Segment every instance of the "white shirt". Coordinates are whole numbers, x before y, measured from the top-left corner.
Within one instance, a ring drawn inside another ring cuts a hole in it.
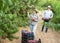
[[[38,22],[39,20],[38,14],[32,14],[28,16],[30,18],[31,21],[30,22],[30,24],[32,24],[32,25],[36,25]],[[35,21],[32,21],[32,18],[35,18]],[[36,21],[36,22],[35,22]]]
[[[43,13],[43,18],[46,19],[47,18],[48,19],[53,17],[53,12],[50,10],[45,10]]]

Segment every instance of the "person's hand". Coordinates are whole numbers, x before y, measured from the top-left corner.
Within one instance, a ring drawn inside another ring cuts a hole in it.
[[[35,18],[32,18],[32,21],[35,21]]]
[[[27,13],[28,12],[31,10],[27,9]]]
[[[28,15],[30,12],[27,12]]]
[[[27,10],[27,13],[29,13],[29,10]]]

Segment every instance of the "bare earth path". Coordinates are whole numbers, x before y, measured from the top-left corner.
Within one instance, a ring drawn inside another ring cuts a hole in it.
[[[42,23],[41,20],[38,24],[38,26],[36,32],[36,40],[38,40],[40,38],[42,41],[42,43],[60,43],[60,34],[54,31],[51,30],[53,29],[49,29],[47,33],[44,32],[46,31],[42,32],[41,31]],[[6,40],[5,43],[21,43],[21,30],[26,30],[30,31],[30,28],[29,27],[23,28],[25,27],[21,27],[20,29],[19,27],[19,32],[16,33],[15,36],[19,36],[19,39],[15,39],[12,41],[10,41]]]

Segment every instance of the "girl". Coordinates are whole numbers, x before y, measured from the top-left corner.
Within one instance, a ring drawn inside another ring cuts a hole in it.
[[[36,33],[35,34],[37,27],[37,26],[39,19],[38,15],[38,11],[34,10],[33,11],[33,12],[30,16],[29,12],[27,12],[28,16],[30,19],[30,26],[31,32],[35,33],[34,34],[34,38]]]

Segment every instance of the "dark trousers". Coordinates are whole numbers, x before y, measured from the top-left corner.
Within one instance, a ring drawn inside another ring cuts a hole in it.
[[[46,25],[46,29],[45,32],[49,31],[48,30],[49,22],[51,20],[44,20],[42,27],[42,32],[44,29],[45,24]]]

